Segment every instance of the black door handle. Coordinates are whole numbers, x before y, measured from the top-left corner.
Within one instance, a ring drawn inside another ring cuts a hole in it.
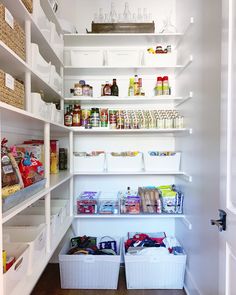
[[[220,232],[225,231],[226,231],[226,217],[227,215],[225,211],[221,209],[219,209],[219,219],[217,220],[213,220],[212,218],[211,223],[211,225],[216,225],[218,228]]]

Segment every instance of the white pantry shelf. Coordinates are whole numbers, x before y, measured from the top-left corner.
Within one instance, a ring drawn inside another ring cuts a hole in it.
[[[179,171],[158,171],[114,171],[116,172],[110,171],[104,171],[100,172],[92,171],[87,171],[76,172],[75,170],[74,175],[94,176],[92,175],[101,176],[107,176],[112,175],[110,176],[117,175],[164,175],[162,176],[171,175],[187,175],[183,172]]]
[[[97,75],[112,74],[116,73],[116,75],[123,74],[137,73],[136,72],[143,74],[154,74],[156,75],[165,73],[174,74],[180,70],[182,70],[186,68],[186,64],[182,64],[184,65],[164,66],[159,66],[161,67],[153,66],[147,66],[143,65],[132,67],[121,66],[119,67],[110,66],[106,65],[98,67],[83,67],[65,66],[64,69],[64,74],[66,79],[68,76],[87,75]],[[189,60],[188,62],[187,66],[189,64]]]
[[[54,175],[50,175],[50,187],[44,189],[27,199],[10,209],[3,213],[2,219],[2,223],[4,223],[11,219],[13,217],[18,214],[29,206],[36,202],[37,201],[56,188],[74,176],[67,171]]]
[[[162,219],[179,218],[183,218],[186,216],[183,214],[87,214],[89,215],[83,214],[74,215],[74,218],[81,219]]]
[[[35,266],[33,274],[29,276],[27,276],[22,280],[20,282],[10,295],[29,294],[30,294],[35,286],[35,285],[46,267],[55,251],[63,238],[70,227],[72,223],[73,219],[72,217],[68,217],[61,228],[57,230],[57,234],[56,242],[52,245],[51,250],[50,252],[46,254],[42,260],[37,264],[35,264]]]
[[[82,104],[137,104],[139,105],[140,103],[147,104],[171,104],[178,105],[182,103],[187,100],[188,97],[178,97],[170,95],[166,96],[162,95],[164,96],[144,96],[122,97],[113,96],[95,97],[83,97],[85,96],[66,98],[64,99],[65,103],[70,103],[79,102]]]
[[[53,10],[51,4],[50,5],[49,0],[45,0],[41,1],[41,4],[43,9],[45,13],[49,19],[50,21],[54,22],[54,23],[56,26],[57,30],[59,34],[63,34],[63,33],[60,23],[56,14]]]
[[[25,81],[25,74],[27,73],[31,73],[32,84],[31,82],[32,93],[33,92],[40,92],[42,91],[44,93],[45,99],[48,98],[52,101],[60,101],[61,97],[61,94],[60,94],[51,86],[47,83],[33,70],[32,69],[30,65],[25,62],[19,57],[7,46],[1,41],[0,42],[0,69],[20,80]]]
[[[0,110],[1,114],[2,126],[6,127],[6,129],[15,129],[13,128],[28,130],[38,131],[39,133],[43,133],[44,124],[46,123],[50,123],[50,127],[51,131],[52,134],[56,133],[57,134],[65,134],[70,132],[69,128],[63,125],[58,124],[53,122],[51,122],[45,119],[27,111],[23,110],[2,102],[0,102]]]
[[[179,129],[173,129],[175,128],[167,129],[110,129],[106,127],[99,127],[90,129],[86,129],[83,127],[69,127],[70,129],[71,130],[77,133],[82,134],[130,134],[178,134],[190,134],[192,133],[192,129],[185,128]]]

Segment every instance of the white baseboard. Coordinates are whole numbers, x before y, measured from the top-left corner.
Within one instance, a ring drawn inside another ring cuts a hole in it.
[[[184,288],[187,295],[203,295],[198,288],[189,270],[186,267],[185,277],[185,281]]]

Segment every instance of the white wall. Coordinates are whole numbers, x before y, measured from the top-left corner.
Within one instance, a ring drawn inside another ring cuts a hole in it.
[[[59,0],[59,8],[58,12],[59,16],[75,24],[79,33],[85,33],[87,28],[90,32],[91,28],[91,23],[93,19],[95,13],[97,13],[100,7],[103,7],[103,11],[106,13],[109,13],[111,4],[111,2],[114,2],[116,6],[116,11],[123,14],[124,10],[124,5],[127,0],[65,0]],[[173,12],[172,17],[175,22],[175,0],[164,0],[166,1],[158,0],[150,0],[145,2],[142,0],[129,0],[130,11],[137,13],[137,9],[146,7],[151,14],[152,12],[153,19],[156,24],[156,31],[159,32],[163,25],[162,21],[172,10]]]
[[[193,63],[176,81],[177,89],[180,92],[187,87],[194,92],[194,98],[182,106],[181,110],[187,118],[188,123],[193,129],[193,135],[188,138],[182,138],[176,142],[177,148],[183,151],[183,159],[182,163],[185,170],[194,178],[192,183],[183,185],[185,192],[185,212],[192,225],[192,231],[188,231],[178,222],[176,228],[176,233],[187,251],[188,257],[186,283],[191,294],[213,295],[218,293],[218,233],[217,228],[210,225],[210,218],[216,218],[218,214],[219,198],[219,148],[220,144],[219,140],[220,120],[220,60],[221,38],[220,34],[221,30],[221,0],[190,0],[185,1],[179,1],[177,7],[177,24],[186,14],[194,16],[195,23],[185,39],[182,48],[184,53],[189,54],[191,51],[195,59]]]

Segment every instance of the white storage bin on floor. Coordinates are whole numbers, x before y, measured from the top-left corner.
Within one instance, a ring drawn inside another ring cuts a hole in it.
[[[56,28],[55,24],[52,22],[50,22],[51,33],[50,36],[50,43],[55,51],[60,60],[63,60],[63,50],[64,44],[63,37],[58,34]]]
[[[170,53],[162,54],[152,54],[146,51],[144,53],[144,65],[146,66],[157,67],[161,67],[176,66],[177,58],[176,50]]]
[[[45,118],[46,107],[46,103],[42,100],[41,95],[38,93],[31,93],[31,112],[34,114],[43,118]]]
[[[51,67],[51,64],[46,61],[40,54],[38,45],[34,43],[31,44],[31,48],[32,56],[31,54],[32,60],[32,69],[47,83],[49,83]]]
[[[141,64],[141,54],[140,50],[134,49],[111,49],[107,50],[107,64],[108,66],[121,67],[123,66],[124,67],[140,66]]]
[[[142,171],[143,169],[143,154],[141,153],[139,153],[135,156],[114,156],[110,153],[107,153],[106,157],[107,159],[107,171],[115,172],[130,171],[134,171],[132,172],[138,171]]]
[[[144,153],[144,162],[145,170],[148,171],[152,171],[159,172],[157,171],[174,172],[178,172],[180,169],[180,164],[181,154],[180,152],[176,152],[175,155],[169,156],[154,156],[150,155],[147,151],[147,153]]]
[[[75,153],[74,156],[74,172],[88,172],[92,171],[99,172],[103,172],[104,170],[105,161],[105,157],[104,153],[96,156],[80,156]]]
[[[54,65],[51,65],[50,77],[50,81],[49,84],[57,91],[61,94],[62,92],[62,87],[63,81],[60,75],[58,74]]]
[[[119,246],[119,255],[114,256],[110,255],[67,255],[70,248],[70,241],[66,242],[59,255],[60,270],[61,284],[61,288],[66,289],[117,289],[120,266],[121,257],[120,250],[120,241],[117,237],[116,240]],[[98,243],[100,240],[98,237]]]
[[[6,295],[11,294],[12,291],[17,287],[18,283],[24,279],[26,277],[29,264],[29,245],[21,243],[3,243],[3,249],[6,250],[8,256],[15,257],[16,261],[15,262],[7,272],[3,274],[3,280],[4,290]]]
[[[38,26],[41,30],[48,30],[50,33],[50,23],[48,19],[41,6],[40,1],[41,0],[34,0],[33,3],[33,10],[32,17],[34,21]],[[46,39],[49,40],[51,39]]]
[[[104,62],[104,55],[103,50],[99,49],[72,49],[70,50],[71,62],[71,66],[78,67],[87,67],[85,68],[92,67],[99,67],[103,66]]]
[[[32,274],[34,268],[36,263],[41,261],[44,259],[46,251],[46,224],[42,224],[38,226],[24,227],[20,226],[10,227],[3,227],[3,235],[7,242],[12,243],[18,242],[19,243],[25,243],[29,244],[30,248],[29,258],[29,262],[28,275]]]
[[[125,255],[125,271],[126,277],[127,289],[182,289],[184,284],[184,279],[186,263],[186,255],[175,255],[171,254],[167,255],[152,255],[148,256],[134,255]]]

